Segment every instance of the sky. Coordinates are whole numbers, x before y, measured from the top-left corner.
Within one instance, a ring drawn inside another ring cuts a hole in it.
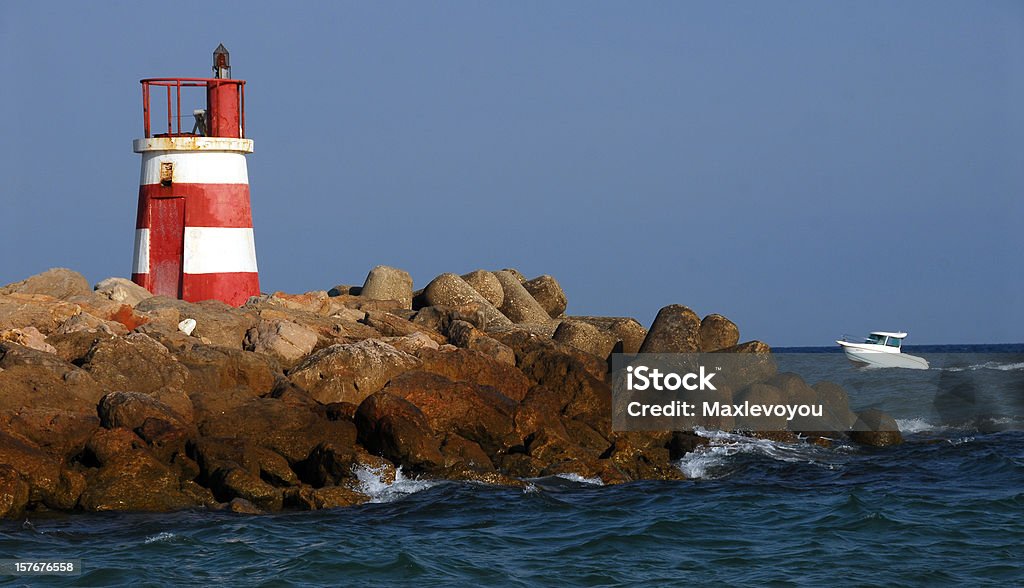
[[[304,3],[2,2],[0,11],[0,285],[55,267],[75,268],[92,281],[130,274],[140,162],[130,143],[143,135],[141,77],[208,77],[213,49],[221,42],[230,50],[234,78],[246,79],[246,134],[256,142],[248,164],[262,290],[300,292],[362,282],[370,268],[381,263],[407,269],[420,289],[439,273],[515,267],[529,277],[553,274],[567,292],[570,314],[631,316],[648,326],[663,305],[684,303],[701,315],[721,313],[739,324],[742,340],[759,339],[776,346],[829,345],[840,335],[895,328],[910,332],[909,344],[1024,342],[1024,142],[1024,2],[895,2],[308,2]]]

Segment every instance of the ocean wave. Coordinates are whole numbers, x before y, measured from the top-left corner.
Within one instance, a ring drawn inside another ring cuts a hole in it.
[[[576,473],[562,473],[560,474],[556,474],[555,477],[582,484],[586,484],[600,486],[604,485],[603,481],[598,477],[588,478]]]
[[[402,473],[402,467],[397,467],[392,480],[387,469],[383,467],[375,468],[368,465],[363,465],[354,469],[358,481],[356,490],[370,497],[369,503],[385,503],[394,501],[438,485],[440,481],[424,480],[407,477]]]
[[[1012,371],[1024,370],[1024,362],[1004,363],[991,361],[983,363],[966,366],[938,368],[936,368],[942,371],[954,372],[973,371],[981,370],[985,369],[989,370]]]
[[[154,535],[144,538],[144,544],[148,544],[173,540],[177,535],[173,533],[169,532],[161,532]]]
[[[906,434],[910,434],[924,432],[933,432],[942,428],[933,424],[922,418],[912,418],[910,419],[895,419],[900,432]]]
[[[765,457],[778,461],[792,463],[810,463],[831,469],[836,466],[825,458],[829,450],[814,445],[785,443],[764,439],[759,439],[722,431],[697,428],[695,433],[710,440],[709,444],[699,447],[685,455],[677,461],[676,465],[688,479],[717,479],[727,476],[730,472],[727,468],[731,458],[738,455],[748,455]]]

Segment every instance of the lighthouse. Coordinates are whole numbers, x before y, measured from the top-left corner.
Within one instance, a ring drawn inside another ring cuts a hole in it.
[[[132,279],[156,295],[164,295],[192,302],[215,299],[237,307],[260,293],[245,155],[253,151],[253,141],[245,136],[244,96],[245,82],[231,78],[230,55],[221,44],[213,53],[213,78],[151,78],[142,80],[145,137],[133,141],[133,149],[142,157]],[[201,101],[205,100],[205,108],[195,108],[182,119],[182,103]]]

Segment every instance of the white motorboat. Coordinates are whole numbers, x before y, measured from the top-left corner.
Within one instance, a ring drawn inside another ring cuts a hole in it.
[[[902,340],[907,337],[907,333],[878,331],[871,333],[866,339],[858,340],[852,340],[845,337],[836,341],[843,349],[848,359],[857,364],[873,367],[917,369],[928,369],[929,364],[924,358],[901,353]]]

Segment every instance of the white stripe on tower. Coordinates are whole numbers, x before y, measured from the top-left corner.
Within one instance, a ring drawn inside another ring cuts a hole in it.
[[[182,151],[178,152],[153,152],[144,154],[141,168],[140,185],[161,184],[161,166],[165,163],[173,164],[173,183],[218,184],[248,184],[247,169],[245,156],[241,153],[202,151]]]
[[[253,228],[202,227],[184,227],[184,245],[183,274],[206,274],[248,272],[258,272],[256,258]]]
[[[150,229],[146,228],[136,229],[135,237],[133,261],[133,274],[149,274]]]

